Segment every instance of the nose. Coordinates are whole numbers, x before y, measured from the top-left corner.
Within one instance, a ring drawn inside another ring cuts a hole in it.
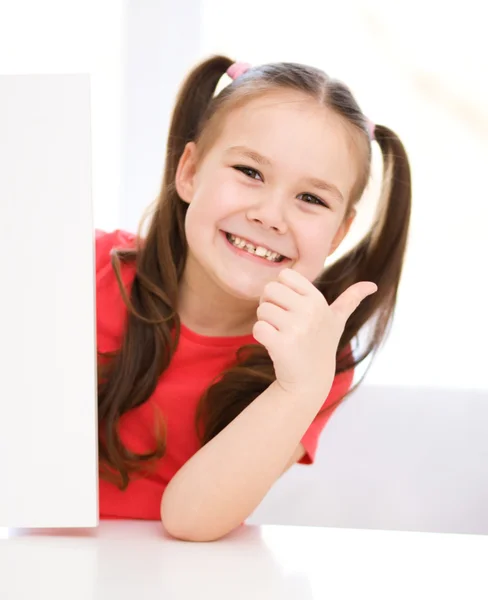
[[[287,229],[287,225],[285,215],[284,201],[276,196],[272,197],[268,195],[266,197],[261,199],[254,204],[247,211],[247,218],[251,221],[262,226],[266,229],[270,229],[275,231],[278,233],[286,233]]]

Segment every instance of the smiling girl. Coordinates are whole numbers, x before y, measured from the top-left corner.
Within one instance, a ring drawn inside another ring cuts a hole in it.
[[[404,256],[410,215],[410,169],[405,151],[398,137],[387,127],[371,125],[347,87],[316,68],[292,63],[267,64],[253,68],[218,55],[201,63],[188,76],[178,96],[169,133],[164,178],[147,234],[97,232],[97,333],[99,360],[100,517],[107,518],[160,519],[172,537],[203,542],[218,539],[244,522],[283,472],[295,463],[310,464],[314,461],[319,437],[329,417],[350,390],[355,366],[378,349],[392,320]],[[375,224],[358,245],[327,269],[323,264],[344,239],[356,215],[356,206],[370,178],[372,143],[380,144],[384,165],[384,181]],[[368,338],[361,355],[351,353],[352,341],[366,331]],[[226,72],[232,82],[216,96],[215,89]]]

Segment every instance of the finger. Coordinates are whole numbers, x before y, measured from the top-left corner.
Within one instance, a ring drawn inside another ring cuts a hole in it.
[[[264,302],[258,307],[257,312],[258,320],[267,322],[277,330],[283,330],[287,321],[290,317],[288,311],[270,302]]]
[[[296,310],[303,300],[302,296],[288,286],[278,281],[272,281],[265,286],[260,299],[260,304],[266,302],[270,302],[275,304],[286,310]]]
[[[376,292],[378,288],[373,282],[360,282],[351,286],[342,293],[330,306],[331,310],[342,319],[344,323],[345,323],[366,297]]]
[[[315,286],[303,275],[297,271],[289,268],[286,268],[279,272],[277,280],[283,283],[289,287],[296,292],[302,295],[307,295],[316,290]]]
[[[270,352],[272,348],[276,347],[280,333],[273,326],[268,323],[264,321],[258,320],[253,327],[252,333],[254,338],[257,342],[261,344]]]

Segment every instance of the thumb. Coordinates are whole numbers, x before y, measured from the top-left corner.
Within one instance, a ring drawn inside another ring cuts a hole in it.
[[[345,290],[330,306],[331,310],[342,319],[344,323],[345,323],[366,297],[376,292],[378,288],[377,285],[372,282],[360,282],[354,284]]]

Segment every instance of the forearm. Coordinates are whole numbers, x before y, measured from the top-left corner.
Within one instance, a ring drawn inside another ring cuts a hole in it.
[[[304,434],[320,409],[325,399],[324,394],[294,395],[287,393],[275,382],[249,405],[223,430],[195,454],[175,475],[164,492],[161,507],[162,521],[168,532],[178,538],[196,541],[209,541],[221,537],[238,526],[250,515],[282,473]]]

